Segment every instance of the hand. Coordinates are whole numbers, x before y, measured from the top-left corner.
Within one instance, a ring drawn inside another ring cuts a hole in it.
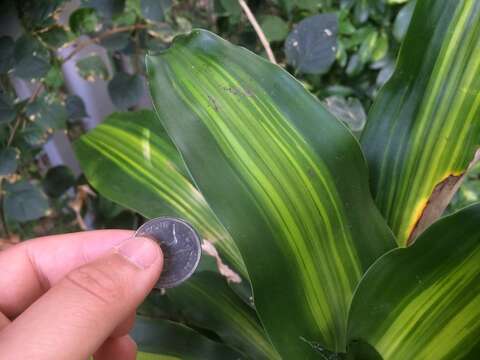
[[[134,321],[136,307],[140,304],[158,280],[163,263],[163,257],[159,247],[154,241],[144,238],[132,238],[133,232],[120,230],[101,230],[45,237],[24,242],[0,253],[0,360],[48,360],[86,360],[93,354],[95,359],[103,360],[116,359],[135,359],[136,345],[128,335]]]

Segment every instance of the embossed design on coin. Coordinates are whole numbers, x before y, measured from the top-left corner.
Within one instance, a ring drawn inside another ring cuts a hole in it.
[[[163,252],[164,258],[164,262],[162,274],[155,287],[160,289],[165,288],[170,288],[176,286],[190,277],[193,273],[198,265],[201,254],[201,246],[199,236],[193,227],[183,220],[169,217],[159,217],[151,220],[145,223],[136,231],[135,236],[149,237],[156,241],[160,246]]]

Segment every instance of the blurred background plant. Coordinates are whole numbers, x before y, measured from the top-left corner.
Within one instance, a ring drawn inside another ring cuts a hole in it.
[[[256,31],[238,0],[41,0],[11,1],[0,4],[0,110],[1,248],[24,239],[42,235],[93,228],[136,228],[142,220],[141,216],[114,203],[94,192],[85,182],[70,143],[115,111],[129,111],[151,107],[145,82],[144,56],[147,51],[156,52],[166,48],[175,35],[188,32],[195,27],[206,28],[235,43],[266,56],[265,50],[271,47],[273,53],[270,57],[293,74],[357,135],[361,133],[371,101],[393,72],[397,55],[414,7],[414,0],[289,0],[247,1],[269,44],[262,44]],[[480,191],[480,166],[471,171],[450,207],[451,211],[478,200]]]

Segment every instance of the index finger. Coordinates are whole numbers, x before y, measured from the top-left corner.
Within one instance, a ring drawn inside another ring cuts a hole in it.
[[[103,255],[122,242],[133,236],[133,232],[126,230],[97,230],[60,235],[48,236],[26,241],[4,251],[0,252],[0,311],[11,319],[17,316],[22,312],[51,287],[72,270],[93,260]]]

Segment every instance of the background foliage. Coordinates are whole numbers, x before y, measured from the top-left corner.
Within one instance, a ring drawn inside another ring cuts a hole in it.
[[[302,89],[302,85],[317,97],[359,137],[365,125],[366,114],[382,86],[390,77],[415,4],[414,0],[290,0],[248,1],[275,54],[268,53],[242,8],[242,0],[169,1],[165,0],[99,0],[49,1],[4,1],[0,13],[11,18],[0,35],[0,119],[1,247],[35,236],[83,229],[109,227],[135,228],[146,218],[168,213],[189,219],[220,256],[203,256],[199,271],[188,281],[167,294],[153,291],[140,309],[135,334],[145,351],[165,351],[183,358],[199,358],[184,343],[195,343],[193,350],[201,349],[202,358],[235,358],[250,353],[255,358],[277,358],[294,351],[314,350],[332,359],[338,356],[329,351],[343,351],[346,344],[346,311],[364,266],[393,245],[393,240],[352,266],[333,261],[335,254],[311,248],[281,257],[268,246],[291,239],[289,232],[270,233],[270,227],[262,226],[263,215],[249,210],[249,197],[231,198],[223,209],[228,193],[221,194],[221,186],[210,186],[211,192],[193,187],[189,175],[194,174],[197,186],[203,186],[198,175],[208,173],[206,161],[190,161],[189,174],[177,151],[152,112],[138,109],[152,106],[146,87],[145,54],[165,50],[176,35],[189,32],[194,27],[206,28],[261,55],[271,58],[301,81],[301,86],[284,72],[235,47],[221,48],[222,66],[234,74],[235,67],[228,69],[229,56],[253,73],[263,65],[267,69],[257,81],[268,89],[265,93],[288,107],[294,95],[296,110],[289,113],[293,120],[309,118],[310,129],[323,128],[323,132],[305,131],[314,137],[320,158],[333,148],[329,140],[321,145],[320,137],[346,136],[353,149],[359,144],[324,110],[305,116],[313,98]],[[223,84],[228,96],[215,99],[206,96],[200,105],[212,112],[227,112],[230,126],[254,128],[257,117],[236,82],[223,83],[218,74],[193,73],[192,68],[202,69],[202,61],[190,63],[184,48],[181,56],[170,58],[178,76],[197,93],[216,94],[218,88],[209,84]],[[184,134],[182,106],[162,107],[162,99],[168,98],[169,79],[150,63],[149,72],[157,115]],[[348,209],[343,215],[346,233],[367,234],[369,239],[382,239],[369,230],[376,208],[364,206],[369,202],[355,197],[343,200]],[[349,164],[337,157],[327,189],[330,195],[344,182],[368,196],[366,171],[348,172],[362,162],[360,150]],[[451,272],[456,270],[432,251],[430,262],[417,247],[408,250],[421,266],[399,274],[399,279],[415,279],[410,293],[432,299],[422,264],[432,264]],[[441,220],[433,235],[446,235],[438,251],[450,260],[455,254],[448,250],[452,222],[461,223],[465,231],[473,234],[478,217],[478,206]],[[292,219],[302,215],[302,224],[317,241],[315,218],[300,209],[308,206],[312,196],[302,197],[280,188],[278,204],[295,204]],[[480,169],[479,164],[466,175],[467,180],[448,209],[449,213],[479,199]],[[242,236],[231,236],[218,220],[231,211],[233,202],[254,215],[239,227]],[[372,285],[358,294],[368,300],[355,303],[358,326],[347,331],[360,331],[372,318],[368,310],[380,297],[371,292]],[[403,248],[382,258],[380,270],[371,271],[367,281],[393,283],[385,271],[402,260]],[[294,257],[301,268],[315,269],[314,287],[289,275],[295,272]],[[336,330],[317,343],[310,322],[313,317],[319,323],[328,323]],[[66,153],[71,143],[100,122],[104,122],[76,143],[78,158],[55,160],[55,152]],[[386,140],[371,129],[373,123],[385,129],[383,111],[377,111],[376,123],[370,121],[364,134],[380,142]],[[300,171],[284,171],[288,157],[272,157],[268,164],[286,163],[274,169],[274,179]],[[318,192],[323,191],[313,169],[303,168],[309,180]],[[368,331],[373,343],[398,333],[383,331]],[[271,281],[259,259],[275,259],[268,268],[280,281]],[[219,199],[216,217],[201,194]],[[295,333],[302,334],[299,349],[290,346],[286,337]],[[314,299],[308,306],[323,310],[312,317],[308,307],[297,307],[305,298]],[[457,259],[462,259],[476,239],[472,237],[466,248],[456,247]],[[242,244],[238,239],[253,241],[268,238],[265,247]],[[182,142],[202,147],[206,140],[205,135]],[[393,301],[385,301],[384,313],[396,317]],[[221,185],[228,177],[219,176],[220,160],[211,169]],[[425,31],[413,31],[421,18],[417,14],[406,38]],[[387,331],[392,323],[382,315],[375,318]],[[294,155],[299,147],[294,141],[283,146]],[[262,146],[272,144],[276,134],[268,133]],[[216,271],[230,269],[229,283]],[[377,231],[390,234],[380,220]],[[146,146],[150,149],[147,163],[142,163]],[[202,163],[195,176],[191,163]],[[282,130],[282,122],[272,122],[272,128]],[[333,321],[324,321],[323,314],[331,312]],[[254,284],[255,303],[247,280]],[[99,85],[105,96],[95,99]],[[241,259],[236,245],[241,245],[245,263]],[[418,338],[414,332],[404,331],[407,337]],[[280,80],[272,87],[267,87],[271,79]],[[272,293],[281,298],[272,304]],[[85,175],[80,172],[77,161],[81,162]],[[232,273],[243,282],[232,281]],[[99,117],[98,106],[106,108]],[[454,342],[441,341],[447,348]],[[413,300],[411,311],[418,314]],[[95,89],[89,94],[80,88]],[[409,76],[416,81],[426,77]],[[294,177],[282,179],[284,185]],[[462,217],[471,213],[469,222]],[[429,50],[418,45],[420,52]]]
[[[52,167],[45,146],[56,132],[64,132],[71,142],[87,130],[85,121],[90,115],[82,98],[74,93],[64,78],[66,63],[74,62],[79,75],[87,81],[106,80],[108,93],[117,111],[137,110],[146,96],[144,58],[146,51],[155,52],[166,48],[174,36],[197,27],[208,29],[259,54],[265,53],[256,34],[236,0],[207,0],[199,1],[177,0],[139,0],[25,1],[2,1],[2,13],[15,14],[21,30],[0,37],[0,155],[2,244],[40,235],[90,228],[114,227],[135,228],[142,220],[141,216],[107,200],[89,188],[83,176],[77,174],[65,164]],[[300,79],[306,88],[323,100],[336,116],[347,123],[356,134],[360,134],[366,119],[366,113],[379,88],[391,75],[400,43],[406,31],[415,1],[397,0],[273,0],[248,2],[272,47],[278,63]],[[480,187],[480,166],[473,169],[451,205],[452,210],[478,200]],[[94,43],[105,49],[107,57],[100,56],[98,50],[81,57],[76,56]],[[28,85],[30,93],[27,97],[19,91],[19,79]]]

